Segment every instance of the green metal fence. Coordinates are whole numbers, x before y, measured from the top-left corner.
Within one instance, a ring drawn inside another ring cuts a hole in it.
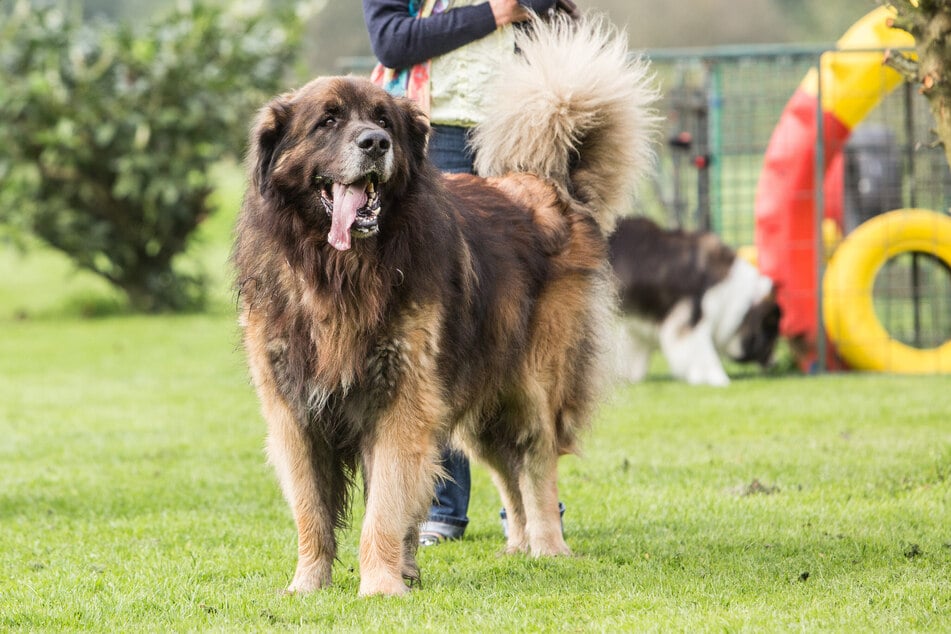
[[[642,194],[642,211],[669,223],[694,228],[712,228],[732,245],[752,244],[753,202],[764,153],[776,123],[798,84],[829,47],[752,46],[696,50],[665,50],[648,52],[663,90],[662,112],[666,115],[665,146],[661,147],[657,179]],[[879,104],[859,127],[889,131],[893,145],[900,151],[902,162],[900,201],[906,206],[922,206],[944,211],[949,206],[951,177],[941,149],[935,146],[928,103],[908,84],[888,95],[859,94],[853,97],[874,100]],[[693,142],[690,148],[675,142],[685,131]]]

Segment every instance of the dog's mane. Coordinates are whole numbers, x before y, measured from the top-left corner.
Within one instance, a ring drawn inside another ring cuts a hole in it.
[[[256,308],[263,307],[270,314],[306,314],[308,320],[320,326],[312,331],[318,347],[296,361],[297,368],[287,368],[290,376],[322,378],[329,387],[338,384],[340,377],[359,380],[370,350],[369,343],[378,338],[388,316],[408,294],[408,287],[418,286],[422,280],[415,273],[419,271],[432,272],[437,268],[428,260],[433,257],[433,244],[452,244],[454,239],[447,223],[429,217],[424,224],[417,215],[399,211],[416,206],[438,207],[446,194],[434,170],[423,167],[414,176],[414,187],[387,203],[390,212],[384,216],[381,235],[369,240],[356,240],[350,250],[341,253],[327,244],[325,212],[305,197],[283,201],[278,205],[251,191],[239,228],[234,259],[243,279],[238,279],[238,289],[247,304]],[[301,329],[287,324],[288,332],[310,332],[310,327]],[[310,348],[301,342],[300,348]]]

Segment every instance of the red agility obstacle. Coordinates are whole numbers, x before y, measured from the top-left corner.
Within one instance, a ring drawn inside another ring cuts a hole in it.
[[[824,158],[824,216],[842,229],[842,150],[852,130],[903,79],[896,71],[882,65],[882,48],[900,48],[914,46],[913,38],[906,32],[890,28],[886,20],[895,14],[885,7],[880,7],[856,22],[837,43],[837,50],[822,55],[819,68],[810,70],[788,103],[772,135],[767,149],[755,199],[755,240],[759,269],[776,282],[778,299],[783,311],[780,334],[805,344],[806,353],[801,356],[800,365],[807,369],[816,360],[813,351],[816,338],[818,307],[815,194],[816,176],[817,114],[819,110],[820,84]]]

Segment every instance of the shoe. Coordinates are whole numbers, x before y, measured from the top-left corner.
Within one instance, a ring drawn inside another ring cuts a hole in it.
[[[448,539],[440,533],[427,531],[428,532],[420,532],[419,541],[420,546],[432,546],[437,545]]]
[[[507,540],[508,536],[507,516],[505,508],[502,508],[500,512],[500,519],[504,536]],[[562,529],[562,534],[564,531],[563,522],[563,518],[565,511],[565,505],[559,501],[559,510],[560,516],[562,523],[561,527]]]
[[[441,522],[427,521],[420,526],[419,541],[420,546],[432,546],[440,544],[446,541],[452,541],[462,538],[465,528]]]

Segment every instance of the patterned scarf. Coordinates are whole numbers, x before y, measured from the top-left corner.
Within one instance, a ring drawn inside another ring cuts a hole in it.
[[[428,114],[430,109],[430,59],[409,68],[399,69],[391,69],[378,64],[371,73],[371,81],[380,86],[395,96],[404,96],[413,100]],[[409,12],[411,16],[420,19],[444,12],[448,4],[448,0],[421,0],[409,0]]]

